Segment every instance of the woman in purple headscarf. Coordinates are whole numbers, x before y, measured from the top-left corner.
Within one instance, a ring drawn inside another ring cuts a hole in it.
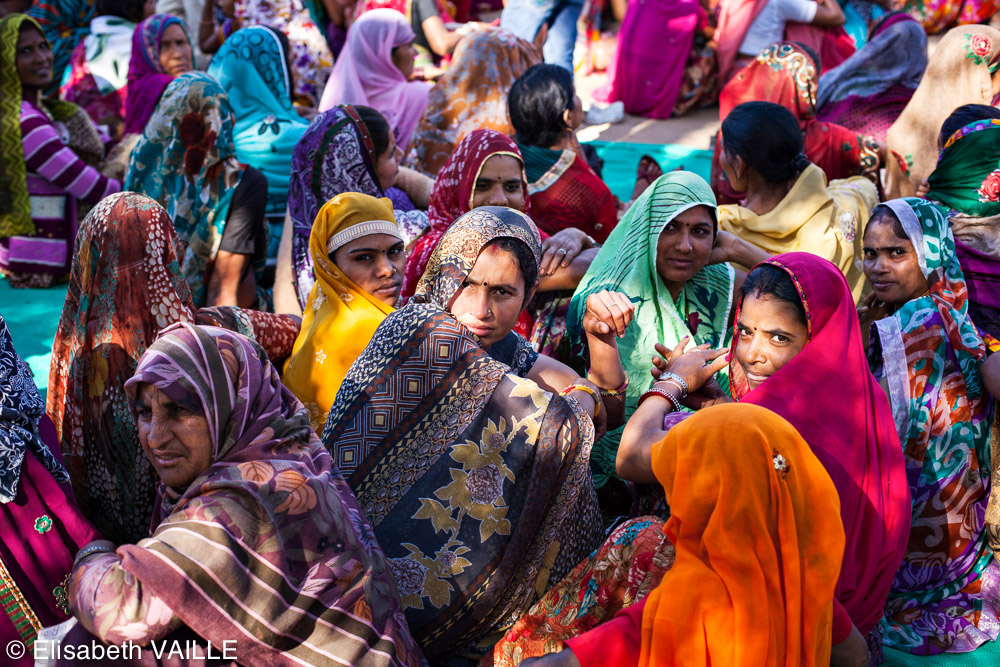
[[[179,17],[157,13],[142,21],[137,27],[133,35],[132,50],[128,73],[125,127],[126,134],[141,134],[145,125],[151,117],[166,86],[176,77],[193,69],[193,51],[192,42],[185,23]]]

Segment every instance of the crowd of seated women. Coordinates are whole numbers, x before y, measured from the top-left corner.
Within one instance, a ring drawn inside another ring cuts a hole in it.
[[[12,288],[68,284],[43,397],[5,322],[20,305],[0,304],[0,643],[27,647],[9,664],[26,667],[43,648],[57,665],[106,665],[96,649],[122,646],[124,664],[317,665],[964,665],[1000,663],[1000,412],[1000,75],[1000,32],[971,24],[991,16],[986,0],[965,3],[959,16],[927,3],[907,13],[863,1],[629,2],[604,97],[658,118],[719,101],[709,179],[638,155],[634,190],[624,202],[604,183],[600,158],[576,139],[584,108],[564,59],[568,2],[552,3],[552,26],[525,37],[469,19],[470,9],[432,2],[280,0],[149,3],[3,0],[0,5],[0,272]],[[928,60],[926,33],[959,22]],[[670,26],[669,47],[649,28],[657,20]]]

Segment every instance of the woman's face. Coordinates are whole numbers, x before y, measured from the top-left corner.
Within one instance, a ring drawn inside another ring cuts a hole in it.
[[[865,231],[863,248],[864,256],[863,270],[878,300],[890,306],[897,307],[927,292],[927,281],[920,269],[919,260],[911,242],[906,238],[900,238],[893,229],[892,213],[880,208],[874,217],[870,220]]]
[[[389,135],[389,143],[385,152],[378,156],[376,163],[376,171],[382,190],[384,191],[393,186],[397,177],[401,161],[403,157],[403,153],[396,143],[394,135],[390,130]]]
[[[155,386],[144,383],[140,388],[135,404],[139,439],[144,452],[164,485],[179,488],[186,488],[212,464],[213,445],[207,420],[202,414],[188,406],[183,406],[173,401]]]
[[[143,7],[143,19],[147,18],[155,14],[156,10],[156,0],[144,0]]]
[[[16,49],[15,64],[23,88],[42,89],[51,84],[53,77],[53,55],[48,42],[40,32],[32,26],[19,31]]]
[[[713,219],[711,209],[703,205],[698,205],[682,212],[666,225],[658,237],[656,253],[656,266],[657,272],[667,287],[682,286],[707,264],[714,244]]]
[[[395,307],[399,299],[405,262],[405,250],[403,241],[389,234],[371,234],[352,241],[339,248],[332,254],[331,259],[342,272],[360,288],[391,307]]]
[[[474,186],[472,200],[472,207],[477,208],[483,206],[503,206],[512,208],[519,211],[523,208],[525,193],[522,164],[517,158],[509,155],[492,155],[484,162]]]
[[[737,324],[738,340],[734,356],[745,374],[751,389],[757,386],[779,370],[803,349],[808,339],[808,331],[795,305],[768,295],[758,296],[752,292],[743,299]]]
[[[737,192],[745,192],[747,187],[744,177],[745,166],[741,157],[730,155],[725,146],[722,133],[720,130],[718,138],[720,165],[730,186]]]
[[[407,80],[411,79],[414,69],[414,64],[416,55],[416,51],[411,41],[400,45],[392,49],[392,62],[402,73]]]
[[[161,40],[159,62],[165,74],[175,77],[193,70],[193,56],[191,46],[182,28],[174,22],[164,30]]]
[[[572,110],[567,110],[565,120],[570,130],[575,131],[582,125],[584,114],[580,97],[574,93]]]
[[[516,323],[527,299],[525,280],[515,255],[494,245],[488,245],[481,252],[472,269],[453,299],[449,309],[456,319],[476,334],[486,349],[509,334]]]

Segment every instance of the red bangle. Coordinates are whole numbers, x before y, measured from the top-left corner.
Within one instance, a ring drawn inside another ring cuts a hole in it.
[[[666,398],[671,404],[674,410],[678,412],[682,411],[682,407],[677,397],[664,389],[659,388],[654,385],[651,389],[644,393],[639,399],[637,407],[643,403],[645,399],[653,395],[657,395]]]

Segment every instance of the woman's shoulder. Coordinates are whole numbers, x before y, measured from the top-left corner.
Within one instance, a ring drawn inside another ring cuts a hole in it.
[[[827,186],[827,190],[834,201],[839,207],[862,207],[869,213],[878,203],[878,192],[874,183],[865,177],[855,176],[844,179],[838,179],[830,181]]]

